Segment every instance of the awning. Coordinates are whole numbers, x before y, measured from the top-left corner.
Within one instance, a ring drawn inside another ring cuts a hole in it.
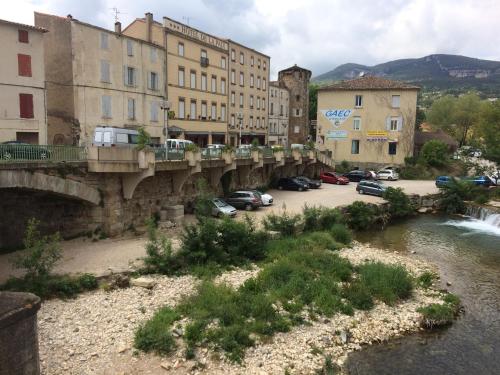
[[[175,126],[169,126],[168,128],[168,132],[171,133],[180,133],[184,132],[184,129],[183,129],[179,127],[174,125]]]

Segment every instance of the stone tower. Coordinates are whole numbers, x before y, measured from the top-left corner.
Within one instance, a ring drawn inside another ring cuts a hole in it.
[[[290,95],[289,110],[288,144],[304,144],[308,141],[309,131],[309,91],[308,87],[311,76],[311,71],[300,67],[296,65],[289,68],[282,70],[278,73],[278,82],[289,90]]]

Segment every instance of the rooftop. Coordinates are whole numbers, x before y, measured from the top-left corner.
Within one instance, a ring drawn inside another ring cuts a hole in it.
[[[294,70],[301,71],[305,71],[311,73],[311,71],[307,69],[297,66],[297,64],[294,64],[294,65],[288,68],[282,70],[279,72],[292,71],[296,71]]]
[[[412,90],[420,90],[420,87],[413,85],[411,85],[401,81],[392,80],[373,76],[367,76],[363,77],[350,80],[346,80],[319,88],[318,90],[324,91],[347,90],[385,90],[389,89]]]
[[[4,24],[13,26],[25,29],[28,29],[44,33],[49,31],[45,29],[40,27],[29,25],[18,23],[1,19],[0,20],[0,24]]]

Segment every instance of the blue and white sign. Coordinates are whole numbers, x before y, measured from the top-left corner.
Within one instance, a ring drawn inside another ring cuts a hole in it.
[[[355,110],[349,109],[331,109],[327,110],[320,110],[320,111],[335,127],[339,127],[342,123],[348,119],[354,111]]]
[[[328,139],[338,140],[341,139],[346,139],[348,135],[348,132],[345,130],[332,130],[327,132],[326,137]]]

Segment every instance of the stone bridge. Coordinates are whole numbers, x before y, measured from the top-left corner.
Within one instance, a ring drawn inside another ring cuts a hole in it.
[[[281,151],[275,152],[246,150],[243,154],[219,151],[213,155],[200,152],[187,152],[174,160],[165,160],[151,151],[139,151],[127,148],[104,148],[90,147],[86,160],[71,162],[57,162],[29,161],[0,164],[0,249],[18,247],[21,243],[27,220],[34,217],[40,220],[42,232],[48,233],[59,231],[66,239],[99,231],[111,236],[142,225],[147,218],[172,205],[183,204],[187,212],[192,208],[197,193],[197,180],[207,180],[209,189],[217,195],[222,195],[234,189],[267,185],[275,178],[297,175],[316,176],[323,170],[333,168],[333,162],[322,154],[312,151]]]

